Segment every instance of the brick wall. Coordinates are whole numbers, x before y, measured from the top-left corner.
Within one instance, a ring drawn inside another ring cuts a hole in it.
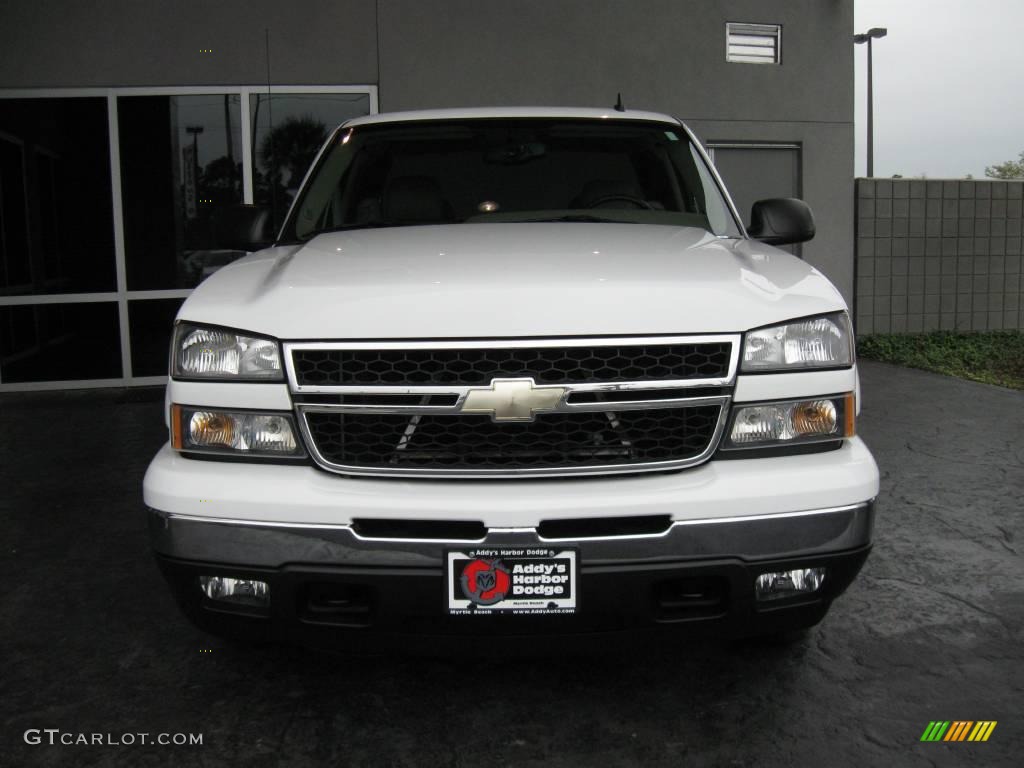
[[[1023,181],[856,179],[856,277],[855,320],[859,334],[945,330],[1021,329],[1024,325],[1021,291]]]

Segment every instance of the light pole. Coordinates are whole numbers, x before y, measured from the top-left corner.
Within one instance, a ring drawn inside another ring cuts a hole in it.
[[[193,137],[193,168],[195,175],[196,185],[198,188],[199,161],[198,160],[198,136],[204,132],[204,127],[200,125],[196,126],[186,126],[186,132]]]
[[[867,74],[867,177],[873,177],[874,173],[873,164],[873,82],[872,55],[872,39],[881,38],[887,35],[887,28],[871,28],[865,33],[853,35],[855,44],[867,43],[868,59]]]
[[[190,189],[189,178],[186,174],[184,187],[185,197],[185,213],[187,218],[192,219],[197,218],[200,191],[199,186],[198,136],[203,133],[204,129],[202,125],[186,125],[186,132],[193,138],[192,155],[191,183]]]

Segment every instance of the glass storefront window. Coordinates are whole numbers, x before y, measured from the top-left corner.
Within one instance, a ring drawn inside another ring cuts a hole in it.
[[[248,86],[206,88],[125,88],[66,90],[25,89],[0,98],[0,391],[33,389],[44,382],[132,384],[154,383],[166,376],[168,350],[174,317],[194,286],[245,252],[218,248],[217,232],[220,214],[248,199],[273,211],[279,226],[307,169],[326,137],[344,120],[369,114],[375,103],[373,86],[313,89],[279,86],[270,94]],[[249,136],[242,136],[244,109],[251,122]],[[119,185],[112,176],[112,168],[120,170]]]
[[[5,99],[0,114],[0,296],[116,291],[116,271],[106,98],[70,98]]]
[[[30,382],[119,378],[123,375],[121,361],[117,302],[90,302],[0,306],[0,379],[4,384]]]
[[[343,121],[370,113],[370,99],[366,93],[347,93],[265,94],[252,93],[250,97],[251,128],[252,132],[254,202],[258,205],[271,208],[275,232],[280,226],[307,170],[328,135]]]
[[[126,270],[129,291],[194,287],[204,276],[204,268],[216,248],[213,236],[217,210],[243,203],[240,115],[240,95],[234,94],[176,96],[119,96],[118,112]],[[236,259],[242,253],[232,252],[229,256]]]

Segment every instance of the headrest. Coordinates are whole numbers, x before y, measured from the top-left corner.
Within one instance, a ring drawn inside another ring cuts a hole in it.
[[[624,196],[644,200],[644,193],[634,184],[625,180],[607,179],[591,180],[585,184],[580,192],[573,200],[571,204],[571,208],[586,208],[593,207],[593,203],[609,197]]]
[[[439,223],[449,219],[439,185],[434,179],[426,176],[406,176],[393,179],[386,188],[383,197],[383,214],[385,221],[396,223]]]

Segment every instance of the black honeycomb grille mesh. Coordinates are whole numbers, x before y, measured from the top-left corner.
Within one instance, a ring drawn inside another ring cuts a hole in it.
[[[700,379],[726,377],[729,369],[731,343],[720,342],[650,345],[507,348],[340,350],[293,350],[293,361],[298,384],[306,386],[379,385],[488,385],[494,378],[531,377],[538,383],[548,384]]]
[[[472,470],[501,470],[605,466],[691,459],[703,453],[713,439],[720,412],[720,405],[677,408],[541,414],[531,423],[495,423],[487,415],[409,415],[307,412],[308,428],[319,453],[330,464],[381,469]]]

